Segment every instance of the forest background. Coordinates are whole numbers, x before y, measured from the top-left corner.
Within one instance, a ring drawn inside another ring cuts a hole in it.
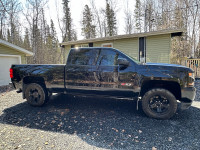
[[[172,39],[171,63],[181,64],[186,58],[200,58],[200,0],[118,0],[81,0],[83,1],[56,0],[0,0],[0,38],[24,48],[34,53],[34,56],[28,59],[28,63],[38,64],[51,64],[64,63],[64,49],[60,47],[59,43],[70,41],[74,41],[82,39],[86,39],[119,35],[124,34],[132,34],[137,33],[171,29],[185,29],[184,35],[180,37],[176,37]],[[74,17],[75,13],[80,16],[78,20]]]

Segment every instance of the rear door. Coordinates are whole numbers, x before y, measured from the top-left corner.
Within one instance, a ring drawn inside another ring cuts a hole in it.
[[[96,56],[98,53],[98,49],[84,48],[80,48],[82,49],[72,49],[69,55],[67,64],[65,70],[65,82],[66,88],[68,92],[82,93],[89,94],[91,93],[92,85],[93,87],[94,81],[93,66]]]

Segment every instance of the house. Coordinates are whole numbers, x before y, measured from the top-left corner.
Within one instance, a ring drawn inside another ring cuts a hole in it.
[[[177,36],[182,36],[182,35],[184,31],[183,29],[178,29],[174,30],[164,30],[149,32],[133,34],[125,35],[121,35],[109,37],[90,39],[75,41],[73,41],[61,43],[61,47],[65,48],[66,55],[65,59],[67,56],[71,48],[82,47],[112,47],[122,51],[132,57],[142,62],[166,63],[170,63],[171,43],[171,38]]]
[[[8,85],[10,81],[9,72],[9,70],[12,64],[26,64],[27,62],[26,58],[28,57],[26,56],[32,56],[33,54],[33,53],[29,51],[17,46],[6,41],[0,39],[0,86],[4,85]]]

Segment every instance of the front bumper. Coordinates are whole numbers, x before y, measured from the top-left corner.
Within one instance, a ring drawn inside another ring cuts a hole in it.
[[[186,87],[188,88],[183,88],[181,91],[181,96],[182,94],[181,98],[182,97],[180,101],[181,101],[181,109],[187,109],[191,106],[193,101],[194,101],[196,94],[196,88],[194,87]]]

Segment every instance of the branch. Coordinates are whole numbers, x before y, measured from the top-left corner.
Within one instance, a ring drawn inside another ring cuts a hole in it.
[[[0,0],[0,2],[3,7],[4,11],[8,13],[9,15],[9,13],[6,8],[2,1],[3,0]]]

